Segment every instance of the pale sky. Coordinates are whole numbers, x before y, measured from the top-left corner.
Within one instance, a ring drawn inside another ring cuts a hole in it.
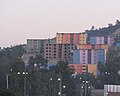
[[[120,21],[120,0],[0,0],[0,46],[4,46],[6,47],[12,45],[22,44],[26,43],[26,39],[29,38],[48,38],[55,37],[56,32],[62,31],[65,32],[84,32],[84,30],[89,29],[94,25],[96,29],[97,28],[107,26],[108,23],[113,23],[113,25],[118,18]]]

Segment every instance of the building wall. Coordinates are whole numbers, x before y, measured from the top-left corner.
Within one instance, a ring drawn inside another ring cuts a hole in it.
[[[80,50],[74,50],[73,53],[73,60],[74,64],[79,64],[80,62]]]
[[[80,33],[79,36],[79,42],[80,40],[79,44],[86,44],[86,36],[87,38],[86,33]]]
[[[56,33],[56,43],[58,44],[62,44],[63,40],[63,33]]]
[[[56,43],[59,44],[77,44],[75,45],[80,44],[86,44],[86,37],[87,37],[86,33],[57,33],[56,36]]]
[[[26,50],[27,55],[28,54],[41,55],[43,56],[44,54],[44,45],[47,44],[51,43],[52,44],[56,43],[56,38],[51,38],[53,39],[27,39]]]
[[[96,37],[90,37],[90,44],[96,44],[97,40],[96,41]]]
[[[45,51],[44,54],[45,52],[44,58],[46,58],[48,60],[64,61],[68,61],[70,64],[72,61],[72,57],[71,50],[75,49],[75,45],[73,44],[46,44],[44,50]]]
[[[104,96],[120,96],[120,85],[104,85]]]
[[[79,44],[81,45],[77,45],[77,49],[106,49],[107,52],[108,50],[108,44]]]
[[[88,73],[91,73],[95,76],[97,76],[97,64],[88,64]]]
[[[105,57],[104,49],[100,49],[99,51],[98,49],[98,62],[101,62],[103,65],[105,63],[105,59],[104,55]]]
[[[90,44],[108,44],[109,46],[113,46],[112,45],[114,41],[114,39],[110,36],[98,36],[94,37],[90,37]]]
[[[76,64],[88,64],[89,63],[94,64],[98,64],[98,62],[100,62],[104,63],[105,61],[105,50],[103,49],[74,49],[73,52],[73,63]]]
[[[87,53],[88,55],[88,50],[80,50],[80,63],[83,64],[87,64],[88,62],[88,57]]]
[[[27,39],[26,52],[28,54],[43,54],[44,52],[44,45],[47,41],[47,39]]]
[[[67,66],[72,67],[73,70],[74,68],[74,73],[76,73],[80,74],[88,72],[89,73],[93,74],[95,77],[97,74],[97,64],[70,64]]]

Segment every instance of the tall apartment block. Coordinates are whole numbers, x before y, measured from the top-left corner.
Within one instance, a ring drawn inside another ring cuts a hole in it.
[[[45,44],[44,49],[44,58],[48,59],[47,60],[55,62],[56,61],[68,61],[70,64],[72,61],[72,59],[71,50],[75,49],[75,45],[73,44]]]
[[[109,46],[113,46],[112,45],[114,41],[114,39],[110,36],[97,36],[93,37],[90,37],[90,44],[108,44]]]
[[[104,54],[105,56],[104,49],[76,49],[74,50],[73,51],[73,64],[98,64],[99,62],[103,64],[104,64],[105,60],[105,58]]]
[[[56,43],[56,38],[52,38],[54,39],[27,39],[26,52],[28,54],[41,55],[43,56],[44,54],[44,46],[45,44],[49,44],[50,43],[51,44]]]
[[[86,44],[86,37],[87,37],[86,33],[57,33],[56,36],[56,43],[59,44],[76,44],[74,45],[81,44]]]

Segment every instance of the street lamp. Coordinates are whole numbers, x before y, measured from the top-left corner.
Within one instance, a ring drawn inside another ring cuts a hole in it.
[[[62,96],[62,79],[60,78],[58,78],[59,83],[60,81],[59,86],[59,90],[58,95]]]
[[[83,86],[80,88],[84,88],[84,92],[85,95],[83,96],[87,96],[87,91],[88,89],[87,84],[90,82],[88,81],[83,81],[84,85],[84,87]]]
[[[29,73],[25,71],[26,72],[19,73],[21,72],[16,73],[19,75],[21,74],[25,75],[24,82],[24,96],[28,96],[26,94],[26,75]]]

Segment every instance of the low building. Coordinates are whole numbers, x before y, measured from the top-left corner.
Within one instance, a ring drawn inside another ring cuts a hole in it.
[[[104,96],[120,96],[120,85],[104,85]]]
[[[70,64],[68,65],[70,69],[71,68],[72,68],[74,73],[82,74],[83,73],[90,73],[94,75],[96,78],[97,74],[97,64]]]

